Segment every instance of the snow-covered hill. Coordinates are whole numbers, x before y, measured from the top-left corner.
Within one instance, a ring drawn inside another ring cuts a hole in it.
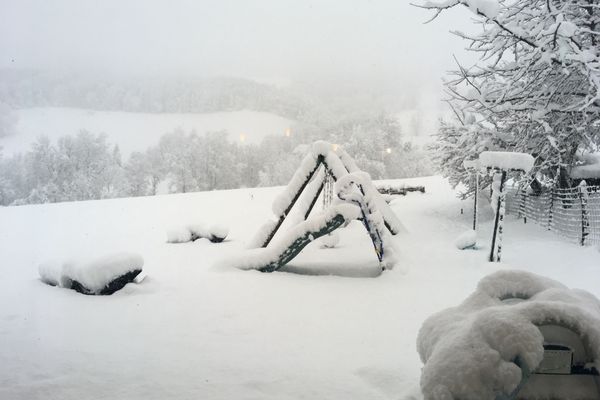
[[[507,217],[502,264],[486,263],[492,209],[483,205],[479,250],[457,251],[453,240],[470,226],[470,203],[458,201],[443,179],[432,177],[407,181],[426,186],[426,194],[412,193],[391,203],[409,232],[395,238],[399,253],[399,267],[374,278],[364,273],[376,262],[371,243],[359,225],[352,225],[344,232],[338,249],[321,249],[311,244],[287,271],[269,274],[225,268],[220,260],[240,254],[262,223],[270,216],[271,202],[281,188],[248,189],[125,199],[0,208],[0,399],[7,399],[202,399],[420,399],[418,385],[421,366],[416,350],[417,333],[423,321],[434,312],[462,302],[482,277],[503,267],[525,269],[589,291],[600,297],[598,282],[598,248],[574,246],[537,226]],[[47,286],[39,280],[37,265],[43,260],[126,250],[143,254],[147,277],[140,285],[129,285],[115,295],[105,297],[85,296],[70,290]],[[225,243],[213,244],[203,240],[182,244],[166,244],[167,228],[194,222],[229,225],[231,234]]]
[[[242,134],[248,143],[258,143],[266,135],[283,135],[293,122],[271,113],[251,111],[218,112],[201,114],[140,113],[107,111],[94,111],[81,109],[44,107],[23,109],[15,111],[18,118],[15,134],[0,138],[0,143],[4,154],[26,151],[37,137],[47,134],[52,140],[65,135],[74,135],[83,129],[93,133],[107,133],[109,143],[118,144],[123,155],[127,155],[134,151],[143,151],[148,147],[156,144],[162,135],[180,128],[187,132],[194,130],[199,134],[212,131],[227,131],[230,139],[237,142]]]

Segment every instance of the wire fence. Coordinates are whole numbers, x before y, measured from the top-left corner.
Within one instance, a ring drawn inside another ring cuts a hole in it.
[[[533,193],[520,186],[507,186],[506,197],[506,212],[521,218],[526,222],[532,221],[572,241],[583,245],[600,244],[600,186],[588,186],[584,185],[572,188],[559,188],[549,189],[538,194]]]

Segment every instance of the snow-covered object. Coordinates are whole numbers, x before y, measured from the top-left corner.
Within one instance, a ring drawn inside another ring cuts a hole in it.
[[[361,216],[363,224],[367,230],[374,244],[384,266],[389,269],[393,268],[395,261],[395,254],[389,232],[386,228],[383,216],[380,210],[380,205],[376,200],[380,198],[379,193],[372,183],[370,177],[367,173],[361,171],[347,174],[337,180],[334,186],[334,191],[339,199],[359,206],[361,210]]]
[[[499,394],[508,395],[513,393],[522,380],[522,370],[515,364],[516,360],[532,372],[544,358],[544,338],[539,326],[557,325],[579,333],[592,364],[600,361],[600,301],[588,292],[568,288],[558,282],[529,272],[503,270],[488,276],[480,281],[475,292],[460,305],[440,312],[428,318],[422,326],[417,339],[417,348],[424,365],[421,378],[421,389],[426,400],[465,399],[492,400]]]
[[[215,243],[221,242],[228,236],[229,230],[226,226],[215,225],[207,228],[203,225],[199,224],[189,225],[188,228],[191,234],[191,240],[196,240],[200,238],[205,238]]]
[[[495,213],[497,210],[499,197],[500,198],[504,193],[501,192],[502,179],[502,173],[494,173],[491,185],[492,191],[490,199],[490,204]]]
[[[471,229],[466,231],[456,238],[455,242],[455,246],[460,250],[462,250],[475,247],[477,235],[475,230]]]
[[[338,204],[330,207],[324,213],[312,215],[306,220],[295,226],[280,237],[268,247],[264,248],[251,249],[247,251],[239,257],[226,261],[227,266],[243,269],[260,269],[268,265],[276,262],[292,245],[297,239],[313,232],[316,232],[326,227],[329,221],[338,215],[341,215],[345,221],[351,221],[357,219],[360,214],[360,209],[356,206],[349,204]]]
[[[69,260],[63,263],[51,261],[40,264],[39,271],[42,281],[51,285],[67,288],[74,288],[76,285],[78,290],[83,291],[87,294],[104,294],[103,291],[116,279],[124,276],[130,274],[129,282],[141,271],[144,263],[142,256],[134,253],[115,253],[92,259],[83,259]]]
[[[209,227],[208,232],[210,236],[209,240],[214,241],[212,242],[218,241],[216,240],[221,241],[225,239],[229,233],[229,229],[227,226],[221,225],[213,225]]]
[[[265,242],[267,238],[275,228],[279,222],[276,220],[269,220],[263,224],[248,243],[248,248],[258,248],[262,247]]]
[[[351,173],[360,172],[352,158],[340,147],[324,141],[317,141],[312,144],[308,153],[302,161],[299,167],[286,187],[276,198],[272,205],[272,210],[277,220],[285,218],[293,201],[312,174],[316,173],[313,183],[307,184],[305,191],[316,191],[319,185],[312,185],[323,177],[322,171],[317,171],[320,167],[318,162],[321,158],[336,181]],[[372,188],[372,202],[381,213],[387,226],[395,234],[405,230],[395,213],[391,210],[385,200],[375,188],[370,179],[366,179],[363,186],[368,189]],[[251,241],[253,247],[263,246],[279,222],[268,221],[259,231]]]
[[[201,224],[194,224],[184,227],[180,227],[172,228],[167,231],[167,243],[182,243],[194,241],[200,238],[205,238],[215,243],[222,242],[227,236],[229,231],[227,227],[218,225],[215,225],[208,228]]]
[[[320,244],[321,248],[334,248],[339,244],[340,238],[339,233],[335,231],[331,233],[323,236],[319,239],[318,240]]]
[[[484,169],[489,168],[496,168],[506,170],[521,170],[528,173],[532,168],[534,163],[534,159],[531,155],[526,153],[493,151],[483,151],[479,157],[479,166]]]
[[[596,179],[600,178],[600,153],[586,153],[581,157],[582,165],[575,166],[571,169],[570,176],[576,179]]]
[[[316,141],[311,145],[310,150],[303,160],[285,189],[273,202],[272,210],[275,215],[279,217],[284,215],[287,208],[291,203],[294,197],[299,191],[308,178],[318,167],[318,160],[321,156],[325,163],[336,179],[349,173],[358,170],[353,160],[339,147],[324,141]]]
[[[184,227],[174,227],[167,230],[167,243],[183,243],[188,242],[192,240],[192,233],[188,228]]]

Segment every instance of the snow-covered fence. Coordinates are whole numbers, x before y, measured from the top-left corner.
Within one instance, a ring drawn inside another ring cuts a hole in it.
[[[592,186],[582,185],[572,188],[556,188],[537,194],[529,192],[525,188],[514,185],[507,188],[507,213],[522,218],[527,222],[532,221],[572,241],[583,245],[600,244],[600,186]]]

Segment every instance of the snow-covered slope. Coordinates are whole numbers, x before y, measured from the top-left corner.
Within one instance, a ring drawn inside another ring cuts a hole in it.
[[[395,237],[399,266],[409,268],[406,274],[399,268],[370,279],[377,262],[370,240],[358,223],[341,232],[337,249],[322,249],[312,244],[282,272],[269,274],[225,268],[219,260],[239,254],[271,213],[271,203],[281,188],[250,189],[139,198],[0,208],[0,399],[192,399],[420,399],[419,380],[422,365],[416,350],[417,332],[428,315],[464,301],[482,277],[502,268],[525,269],[589,291],[600,297],[598,249],[567,243],[532,223],[525,225],[509,216],[505,224],[502,265],[486,263],[491,221],[491,208],[482,206],[481,230],[478,241],[482,250],[460,251],[453,245],[456,237],[470,227],[470,202],[459,202],[441,178],[418,178],[405,182],[426,185],[426,194],[412,193],[391,203],[409,233]],[[134,252],[144,256],[147,277],[140,285],[129,285],[112,296],[96,297],[46,285],[39,280],[38,264],[44,260],[120,252]],[[231,227],[226,241],[215,245],[203,239],[191,243],[167,244],[167,228],[198,223]]]
[[[200,114],[136,113],[109,111],[95,111],[79,109],[46,107],[16,110],[18,119],[15,135],[0,138],[0,144],[5,154],[26,151],[34,140],[41,135],[48,135],[52,140],[65,135],[76,135],[82,128],[94,134],[107,133],[109,143],[118,144],[124,156],[134,151],[143,151],[148,147],[157,143],[162,135],[180,128],[187,132],[194,130],[199,134],[211,131],[227,131],[231,140],[238,141],[243,134],[247,143],[257,143],[268,134],[283,135],[292,122],[285,118],[265,112],[245,111],[223,112]]]

